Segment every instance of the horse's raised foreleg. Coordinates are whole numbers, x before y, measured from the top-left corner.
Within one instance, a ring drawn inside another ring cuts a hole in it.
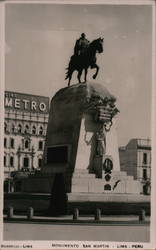
[[[93,74],[93,79],[95,79],[96,78],[99,71],[99,66],[96,64],[95,64],[90,67],[92,68],[96,68],[96,71],[94,75]]]
[[[78,78],[79,83],[81,83],[81,80],[82,70],[81,68],[78,72],[77,78]]]

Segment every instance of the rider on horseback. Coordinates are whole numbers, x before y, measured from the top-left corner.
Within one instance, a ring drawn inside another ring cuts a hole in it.
[[[88,81],[87,80],[87,74],[89,67],[92,69],[96,68],[96,71],[92,77],[95,79],[97,75],[99,70],[99,66],[96,63],[96,54],[98,53],[102,53],[103,51],[103,38],[100,37],[100,38],[93,40],[90,44],[89,41],[85,38],[85,34],[83,33],[82,32],[81,36],[76,42],[74,50],[74,55],[71,56],[68,66],[66,69],[67,70],[65,79],[69,79],[68,82],[68,86],[70,86],[70,82],[72,77],[73,72],[76,70],[78,73],[77,77],[80,84],[81,82],[81,77],[83,70],[85,71],[84,78],[84,82]]]
[[[74,49],[74,54],[75,56],[82,55],[84,54],[86,50],[89,46],[89,42],[90,43],[86,38],[86,35],[83,33],[82,33],[80,38],[77,40],[76,41]]]

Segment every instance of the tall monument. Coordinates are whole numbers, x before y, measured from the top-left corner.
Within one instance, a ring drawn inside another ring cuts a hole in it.
[[[99,38],[89,43],[83,35],[80,40],[83,40],[84,47],[78,47],[79,53],[75,53],[70,59],[69,65],[67,69],[66,78],[68,81],[68,86],[59,90],[54,96],[51,101],[47,131],[44,151],[43,164],[41,172],[23,181],[23,191],[28,192],[51,193],[51,199],[49,208],[50,214],[62,214],[73,211],[73,207],[77,207],[86,212],[93,212],[95,208],[105,209],[106,204],[110,204],[117,203],[119,207],[122,204],[140,202],[141,206],[144,199],[140,196],[141,186],[140,182],[127,175],[127,173],[120,170],[117,134],[116,125],[119,110],[116,106],[116,98],[107,90],[103,84],[87,81],[87,69],[97,69],[92,78],[95,79],[99,71],[99,67],[96,63],[96,53],[103,53],[103,39]],[[78,71],[78,84],[70,86],[72,75],[75,70]],[[84,83],[81,83],[81,77],[83,69],[85,71]]]

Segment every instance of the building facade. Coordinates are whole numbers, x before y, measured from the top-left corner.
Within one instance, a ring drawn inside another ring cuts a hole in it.
[[[5,99],[4,103],[5,107],[4,132],[4,174],[5,180],[11,177],[11,173],[15,171],[28,171],[36,169],[40,169],[42,162],[42,158],[44,146],[47,127],[49,112],[49,99],[48,97],[18,93],[10,91],[5,91]]]
[[[151,143],[150,139],[131,139],[125,147],[120,147],[119,150],[120,162],[121,170],[127,172],[127,174],[133,176],[134,178],[135,179],[140,181],[142,185],[142,193],[147,194],[151,193],[150,192],[151,169]]]

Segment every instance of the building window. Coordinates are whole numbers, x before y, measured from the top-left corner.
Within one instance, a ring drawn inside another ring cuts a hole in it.
[[[4,138],[4,146],[6,149],[7,145],[7,138]]]
[[[13,148],[14,148],[15,144],[15,142],[13,138],[10,138],[10,147]]]
[[[143,164],[147,164],[147,153],[143,153]]]
[[[10,166],[13,167],[14,165],[14,157],[12,156],[10,156]]]
[[[38,160],[38,167],[40,168],[42,165],[42,159],[40,157]]]
[[[35,135],[36,133],[36,126],[33,126],[32,129],[32,134]]]
[[[41,125],[39,128],[39,135],[43,135],[43,127]]]
[[[14,139],[12,137],[10,140],[10,147],[13,148],[14,148]]]
[[[4,156],[4,165],[6,168],[6,156]]]
[[[43,141],[39,141],[38,148],[39,150],[43,150]]]
[[[29,166],[29,158],[28,157],[24,157],[23,161],[24,169],[25,167],[28,168]]]
[[[29,141],[27,140],[25,140],[25,149],[28,149],[29,147]]]
[[[15,125],[13,124],[11,124],[11,132],[14,133],[15,133]]]
[[[143,179],[145,179],[146,181],[147,177],[147,169],[143,169]]]
[[[18,126],[18,133],[22,133],[22,125],[20,123]]]
[[[7,123],[4,123],[4,131],[6,134],[7,130]]]
[[[24,133],[27,134],[29,133],[29,126],[27,124],[25,127]]]

